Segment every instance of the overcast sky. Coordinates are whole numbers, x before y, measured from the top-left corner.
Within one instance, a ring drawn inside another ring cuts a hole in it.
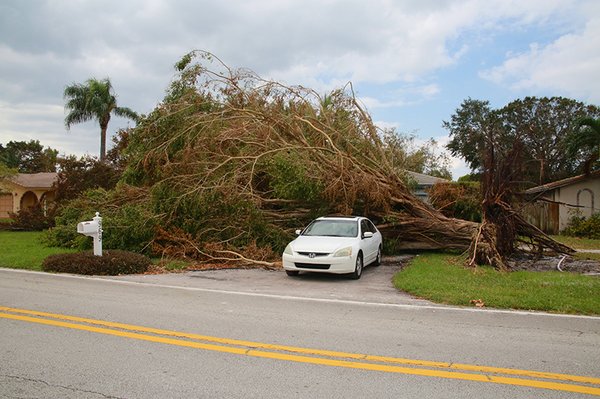
[[[358,96],[380,126],[394,126],[401,132],[416,134],[422,141],[432,137],[444,144],[448,133],[441,127],[465,98],[488,100],[496,108],[526,96],[564,96],[600,105],[600,0],[482,0],[478,1],[404,0],[337,1],[333,0],[278,0],[216,1],[188,0],[52,1],[2,0],[0,4],[0,142],[35,139],[65,154],[99,154],[99,128],[91,123],[73,126],[68,133],[64,126],[63,90],[66,85],[109,76],[118,96],[118,104],[148,114],[162,98],[174,74],[173,65],[185,54],[195,48],[210,51],[232,67],[247,67],[265,78],[311,87],[322,93],[352,81]],[[128,125],[128,121],[113,119],[109,126],[109,134]],[[452,177],[457,178],[469,171],[456,160]]]

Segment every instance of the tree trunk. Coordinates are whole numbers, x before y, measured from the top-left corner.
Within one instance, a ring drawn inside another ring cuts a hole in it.
[[[104,123],[101,123],[100,127],[101,127],[100,148],[100,161],[104,163],[106,152],[106,135],[108,124],[108,122]]]

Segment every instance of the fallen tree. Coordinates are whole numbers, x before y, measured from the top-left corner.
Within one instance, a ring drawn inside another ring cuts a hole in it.
[[[136,201],[140,201],[139,190],[147,192],[142,208],[152,211],[155,233],[148,245],[155,253],[191,257],[204,260],[233,261],[270,265],[293,236],[293,230],[324,214],[359,214],[371,217],[378,225],[387,240],[394,241],[397,249],[472,249],[474,261],[488,261],[495,266],[503,267],[504,249],[498,249],[498,234],[492,227],[496,221],[488,220],[481,224],[446,217],[411,194],[402,171],[391,163],[392,152],[382,142],[380,132],[356,98],[350,84],[325,96],[303,87],[289,87],[277,82],[264,80],[249,70],[232,70],[210,53],[194,52],[185,56],[177,66],[180,75],[173,82],[165,100],[131,132],[127,149],[128,167],[117,190],[127,192],[126,186],[136,186]],[[522,222],[514,226],[518,237],[527,239],[530,244],[558,251],[569,250]],[[120,201],[127,201],[127,195],[114,194],[103,205],[108,209],[122,206]]]

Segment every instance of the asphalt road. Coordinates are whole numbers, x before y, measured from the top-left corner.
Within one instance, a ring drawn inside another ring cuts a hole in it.
[[[388,281],[396,268],[383,266],[365,270],[362,280],[354,281],[340,277],[307,275],[294,280],[282,272],[250,271],[195,272],[165,276],[130,276],[114,278],[87,278],[0,269],[0,398],[374,398],[409,397],[430,398],[571,398],[600,396],[600,318],[549,315],[536,313],[465,309],[437,306],[396,293]],[[572,386],[583,393],[570,392]]]

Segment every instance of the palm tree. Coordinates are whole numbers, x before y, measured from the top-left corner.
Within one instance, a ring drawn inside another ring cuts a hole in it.
[[[584,164],[584,170],[586,175],[590,173],[592,165],[600,157],[600,119],[596,119],[589,117],[580,119],[577,123],[577,127],[574,132],[571,133],[567,140],[568,146],[567,148],[569,153],[574,156],[581,150],[588,150],[589,155]]]
[[[74,84],[66,87],[64,91],[65,109],[68,113],[65,119],[66,128],[69,130],[71,125],[97,119],[100,125],[101,131],[100,159],[102,162],[105,158],[106,148],[106,131],[112,114],[131,119],[137,122],[138,118],[138,114],[126,107],[118,107],[116,101],[116,97],[113,93],[113,89],[109,78],[98,80],[94,78],[88,80],[83,84]]]

